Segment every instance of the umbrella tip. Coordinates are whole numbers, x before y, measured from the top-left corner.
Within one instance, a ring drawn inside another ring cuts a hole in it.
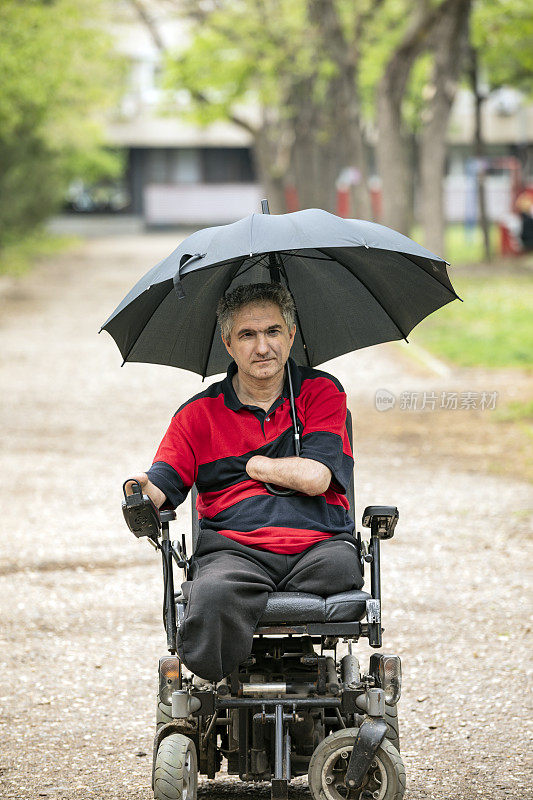
[[[267,200],[266,198],[261,200],[261,205],[262,213],[265,214],[270,214],[269,207],[268,198]]]

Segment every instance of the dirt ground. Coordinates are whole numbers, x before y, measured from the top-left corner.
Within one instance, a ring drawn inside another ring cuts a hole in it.
[[[0,797],[8,799],[149,800],[157,658],[166,652],[161,617],[160,563],[154,551],[128,533],[120,514],[120,488],[125,476],[148,466],[172,414],[182,401],[201,388],[200,378],[168,368],[130,363],[120,370],[121,357],[109,336],[97,330],[136,279],[177,245],[175,234],[93,237],[75,251],[44,262],[26,278],[0,282],[0,361],[2,428],[0,463],[3,527],[0,557]],[[399,398],[402,392],[499,391],[499,401],[519,390],[509,376],[423,368],[407,355],[404,346],[393,343],[361,351],[327,366],[346,385],[355,419],[357,519],[369,503],[397,504],[401,512],[396,537],[383,545],[384,650],[401,655],[405,681],[400,708],[402,751],[407,770],[409,799],[453,800],[527,798],[531,789],[528,689],[531,685],[531,595],[527,593],[531,562],[531,485],[507,470],[498,475],[492,465],[502,459],[512,462],[517,439],[502,442],[488,430],[491,410],[405,411],[377,411],[375,390],[385,389]],[[269,797],[268,785],[251,786],[223,776],[200,784],[200,797]],[[176,537],[189,529],[189,505],[174,524]],[[304,779],[290,789],[291,797],[309,797]],[[356,649],[364,664],[369,650],[363,644]]]

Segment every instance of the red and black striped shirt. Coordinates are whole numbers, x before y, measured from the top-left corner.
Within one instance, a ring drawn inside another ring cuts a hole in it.
[[[158,449],[148,477],[168,498],[163,508],[174,508],[184,501],[191,486],[196,483],[198,491],[197,506],[201,528],[209,528],[245,545],[278,553],[298,553],[317,542],[343,532],[353,533],[354,524],[348,513],[346,494],[354,464],[346,427],[346,396],[340,383],[328,373],[297,365],[290,359],[291,373],[301,437],[301,457],[313,459],[326,465],[332,471],[332,481],[326,492],[318,496],[310,496],[300,493],[286,497],[270,495],[262,483],[250,478],[245,469],[248,459],[255,455],[278,458],[294,456],[293,429],[286,381],[282,394],[267,412],[256,406],[242,405],[231,382],[238,368],[233,361],[225,378],[189,400],[176,411]]]

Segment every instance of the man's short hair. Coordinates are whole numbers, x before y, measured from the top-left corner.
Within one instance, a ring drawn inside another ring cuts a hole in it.
[[[229,342],[235,314],[243,307],[252,303],[275,303],[279,308],[282,316],[290,332],[295,323],[296,309],[292,295],[286,287],[277,283],[259,283],[239,286],[229,293],[223,296],[218,303],[217,314],[222,336],[225,341]]]

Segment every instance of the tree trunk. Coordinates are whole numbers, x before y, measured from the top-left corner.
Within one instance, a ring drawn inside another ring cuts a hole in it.
[[[310,75],[292,75],[283,108],[261,108],[262,119],[258,128],[253,127],[236,113],[231,113],[228,118],[253,135],[253,157],[257,175],[273,213],[286,212],[285,187],[295,185],[298,195],[300,208],[319,207],[335,213],[337,201],[336,183],[341,171],[347,167],[355,167],[360,173],[359,183],[351,187],[353,213],[366,218],[370,217],[370,202],[367,183],[367,171],[359,113],[357,82],[358,56],[352,42],[346,39],[336,5],[332,0],[307,0],[310,28],[307,42],[317,67]],[[142,0],[130,0],[161,52],[165,47],[156,25],[145,9]],[[212,11],[199,9],[197,3],[190,3],[185,11],[199,23],[208,19]],[[337,68],[327,79],[320,75],[320,60],[326,58]],[[190,90],[194,100],[201,104],[210,102],[201,92]],[[358,14],[359,29],[367,22],[372,14]]]
[[[428,38],[442,14],[455,0],[445,0],[440,6],[434,7],[422,2],[417,6],[416,15],[411,25],[387,64],[377,92],[377,115],[378,137],[376,152],[378,171],[382,182],[383,200],[383,223],[405,234],[409,234],[412,217],[412,206],[410,202],[410,174],[408,134],[403,121],[402,110],[402,103],[411,70],[420,53],[426,48]]]
[[[377,102],[378,136],[376,151],[378,170],[382,183],[382,223],[407,235],[409,231],[410,214],[409,210],[408,171],[408,150],[401,112],[401,100],[403,96],[403,88],[395,91],[386,74],[379,85]]]
[[[257,177],[263,189],[265,197],[269,200],[270,213],[285,213],[286,206],[284,189],[287,175],[289,171],[289,163],[292,139],[292,135],[287,125],[279,119],[279,115],[275,109],[263,108],[261,124],[254,133],[253,156]]]
[[[485,154],[482,126],[482,105],[485,98],[480,92],[479,88],[477,51],[474,47],[470,47],[470,55],[469,74],[471,86],[475,101],[474,154],[477,160],[478,168],[476,173],[477,177],[477,186],[479,213],[479,219],[483,237],[485,260],[489,263],[492,258],[490,242],[490,228],[486,205],[485,182],[485,170],[480,166]]]
[[[420,142],[421,216],[424,234],[424,245],[441,257],[445,252],[444,178],[447,147],[446,138],[449,116],[457,88],[457,82],[466,51],[468,32],[468,23],[472,0],[455,0],[444,11],[434,32],[434,61],[431,85],[431,94],[427,107],[424,111],[423,125]]]
[[[332,212],[337,210],[337,181],[341,172],[348,167],[355,167],[361,176],[359,182],[351,187],[352,203],[352,214],[366,218],[370,217],[370,201],[367,182],[367,170],[360,119],[357,85],[358,56],[351,42],[346,39],[335,5],[331,0],[308,0],[308,10],[311,32],[318,57],[328,59],[336,68],[325,84],[317,72],[296,83],[287,104],[292,111],[294,134],[291,160],[301,207],[320,207]]]

